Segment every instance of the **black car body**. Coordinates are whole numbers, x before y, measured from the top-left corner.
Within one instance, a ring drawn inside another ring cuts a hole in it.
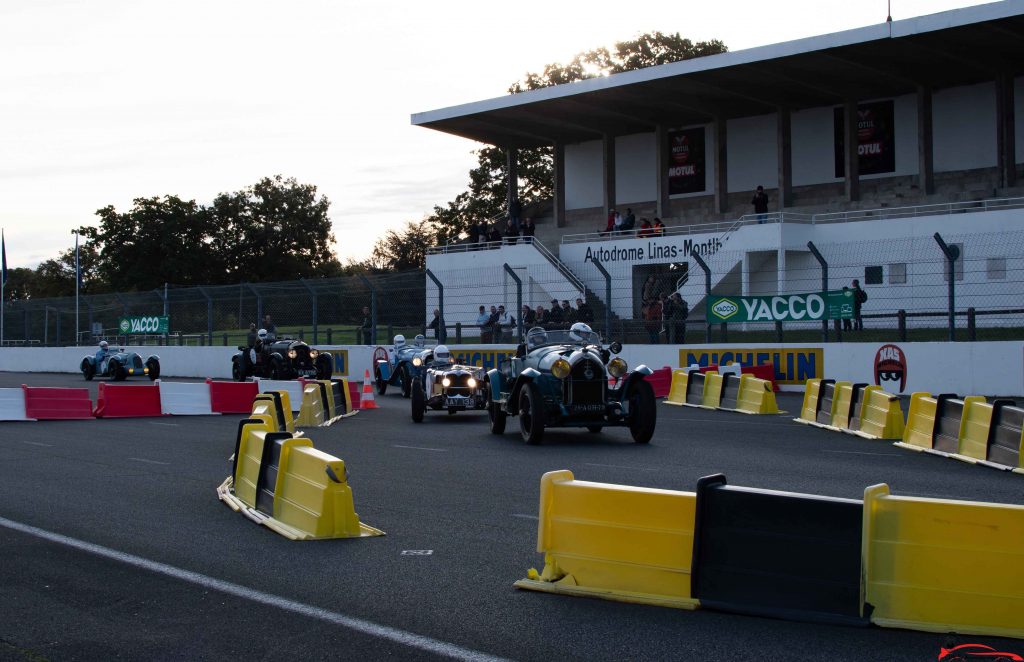
[[[416,422],[421,422],[427,409],[438,411],[447,411],[449,415],[468,410],[484,410],[486,403],[486,396],[484,392],[484,375],[483,368],[445,363],[441,364],[428,362],[431,353],[429,349],[420,354],[421,364],[427,366],[423,372],[412,379],[411,394],[412,419]]]
[[[323,380],[330,379],[333,371],[333,357],[328,353],[319,351],[300,340],[290,339],[280,339],[263,343],[262,348],[257,350],[255,363],[251,361],[249,354],[251,348],[239,346],[239,351],[232,356],[232,375],[235,380],[242,381],[251,376],[264,378],[285,380],[301,378],[319,379]]]
[[[629,426],[634,442],[647,443],[653,435],[656,423],[656,409],[653,389],[643,378],[653,371],[642,364],[629,372],[625,360],[611,356],[622,349],[618,342],[605,349],[594,332],[552,331],[534,327],[527,334],[527,343],[520,345],[516,357],[487,373],[487,406],[493,434],[503,434],[507,416],[518,416],[523,437],[527,443],[538,444],[542,439],[546,427],[583,427],[595,433],[608,426]],[[609,385],[609,373],[615,384]]]

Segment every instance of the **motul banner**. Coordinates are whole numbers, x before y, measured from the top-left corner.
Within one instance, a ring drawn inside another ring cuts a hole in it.
[[[670,195],[701,192],[706,190],[705,127],[697,127],[667,132],[669,144],[668,183]]]
[[[153,334],[165,334],[169,332],[169,317],[163,316],[145,316],[141,317],[124,317],[120,318],[118,327],[120,335]]]
[[[892,100],[858,104],[857,114],[858,170],[861,175],[895,172],[894,104]],[[835,157],[835,177],[840,178],[845,177],[845,150],[844,109],[839,107],[834,109]]]
[[[829,319],[848,319],[853,317],[853,290],[846,289],[819,293],[792,294],[769,296],[735,296],[731,297],[715,296],[708,296],[707,318],[709,323],[770,322],[815,321]]]

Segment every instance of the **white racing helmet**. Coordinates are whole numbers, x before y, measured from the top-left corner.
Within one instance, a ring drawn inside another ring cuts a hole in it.
[[[590,340],[592,332],[592,329],[586,323],[578,322],[572,325],[569,332],[569,337],[577,341],[583,341]]]
[[[424,346],[426,340],[424,334],[417,334],[414,339],[414,344],[420,347]]]
[[[399,334],[394,336],[393,343],[396,348],[399,347],[404,346],[406,341],[404,335]]]
[[[104,340],[100,341],[99,346],[102,349],[107,349],[108,347],[108,342]]]
[[[448,364],[452,363],[452,356],[447,346],[443,345],[438,345],[434,351],[434,359],[435,363]]]
[[[258,338],[261,340],[266,340],[268,336],[268,333],[266,329],[259,329],[257,333]]]

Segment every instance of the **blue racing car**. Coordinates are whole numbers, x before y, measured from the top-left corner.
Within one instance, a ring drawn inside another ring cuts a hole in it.
[[[114,381],[123,381],[129,376],[147,376],[151,380],[157,380],[160,375],[160,367],[159,356],[151,355],[144,361],[139,354],[121,349],[112,351],[108,349],[107,341],[101,341],[97,353],[83,358],[80,364],[80,370],[87,381],[91,380],[95,377],[107,377]]]
[[[383,348],[378,348],[379,354],[375,353],[374,364],[374,374],[378,395],[385,395],[388,386],[399,386],[403,397],[410,398],[413,379],[423,376],[423,361],[419,354],[424,351],[426,340],[423,335],[417,335],[411,344],[407,344],[404,335],[395,335],[394,340],[394,350],[390,358]]]

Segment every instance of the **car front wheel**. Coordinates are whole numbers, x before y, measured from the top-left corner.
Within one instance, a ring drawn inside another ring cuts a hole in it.
[[[421,381],[417,378],[413,382],[411,386],[412,391],[411,396],[411,413],[413,421],[418,423],[423,421],[426,406],[425,402],[426,400],[425,395]]]
[[[630,415],[629,424],[631,435],[636,443],[648,443],[652,438],[656,424],[657,408],[653,389],[647,381],[641,379],[634,381],[631,385],[627,396],[629,403]]]
[[[95,368],[93,364],[87,359],[82,361],[81,367],[81,371],[85,380],[87,381],[91,381],[95,374]]]
[[[117,359],[111,358],[108,363],[108,373],[114,381],[122,381],[126,379],[127,375],[126,371]]]
[[[411,379],[409,369],[405,363],[400,366],[400,379],[402,396],[405,398],[409,398],[411,393]]]
[[[485,384],[486,396],[486,407],[490,422],[490,427],[492,434],[500,435],[504,433],[507,419],[507,415],[498,403],[494,402],[491,395],[492,391],[489,383]]]
[[[152,382],[160,378],[160,366],[159,361],[154,357],[147,359],[146,366],[148,369],[148,377]]]
[[[527,444],[536,445],[541,443],[544,435],[544,415],[543,406],[538,387],[531,382],[526,384],[520,393],[519,402],[519,418],[522,435]]]
[[[379,367],[375,367],[374,372],[374,378],[376,382],[376,386],[377,394],[382,396],[385,395],[388,386],[387,381],[383,379],[380,371]]]

